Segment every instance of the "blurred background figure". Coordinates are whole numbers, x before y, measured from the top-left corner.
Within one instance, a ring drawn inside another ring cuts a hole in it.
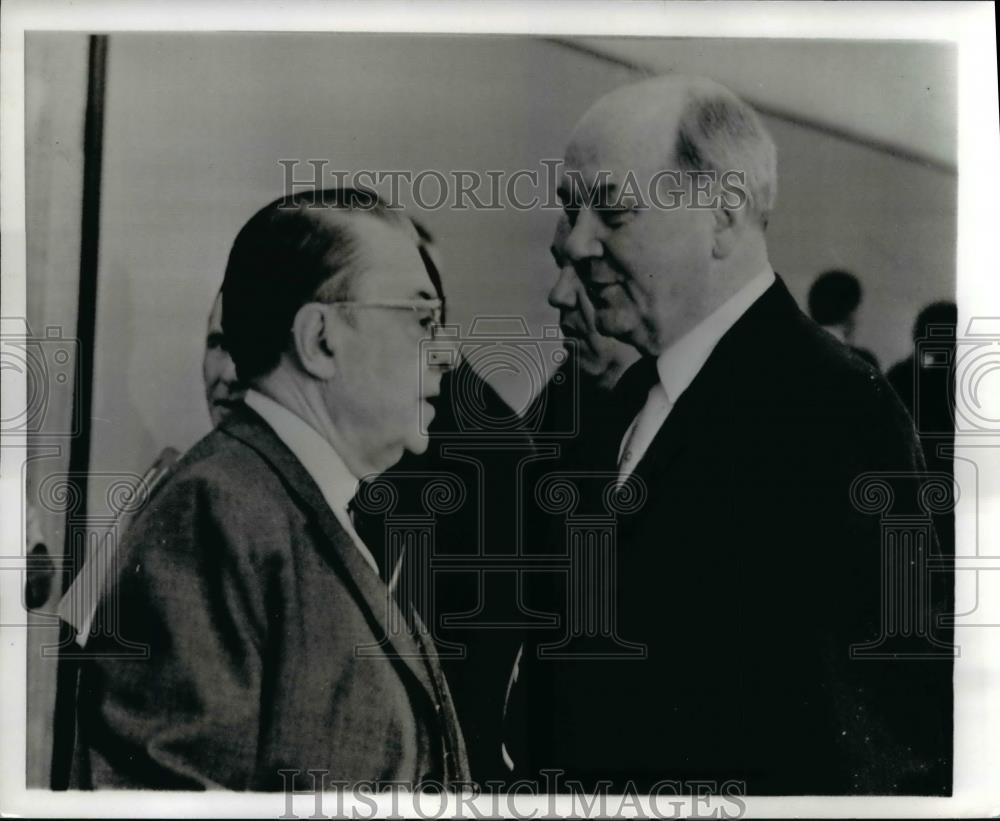
[[[24,607],[30,610],[42,608],[47,602],[50,596],[55,569],[40,523],[40,516],[32,501],[26,501],[25,533],[26,539],[26,577],[24,595]]]
[[[573,441],[585,441],[588,433],[598,434],[604,426],[604,417],[611,391],[625,370],[638,359],[638,352],[629,345],[601,334],[596,329],[593,306],[571,263],[566,257],[563,246],[570,231],[569,222],[563,213],[557,223],[550,251],[558,270],[557,280],[548,294],[548,303],[558,310],[560,327],[566,341],[567,359],[552,376],[526,413],[526,418],[534,418],[536,412],[542,421],[536,435],[536,442],[541,443],[551,435],[575,429],[576,435],[572,440],[562,437],[561,444],[568,450]]]
[[[888,380],[910,412],[915,422],[929,470],[951,473],[953,468],[953,458],[950,448],[954,442],[953,403],[954,356],[957,320],[957,306],[952,301],[939,301],[926,306],[918,315],[912,330],[914,350],[910,356],[892,366],[887,373]]]
[[[234,364],[226,346],[222,328],[222,296],[221,291],[216,296],[209,314],[202,368],[206,399],[213,428],[219,425],[237,403],[242,402],[245,394],[245,387],[238,380]]]
[[[469,556],[470,571],[458,569],[434,575],[431,600],[410,602],[433,635],[464,736],[473,780],[480,783],[509,775],[500,762],[501,722],[506,681],[523,632],[514,623],[519,617],[514,573],[473,571],[481,555],[514,559],[519,503],[518,464],[535,453],[531,433],[515,411],[463,356],[459,346],[454,362],[439,364],[446,369],[440,383],[440,395],[431,400],[436,413],[427,427],[429,446],[423,454],[405,453],[401,460],[378,477],[377,485],[392,484],[397,502],[388,514],[356,513],[356,527],[381,565],[387,566],[387,530],[396,524],[430,518],[435,524],[431,555],[449,558],[454,565]],[[442,254],[429,229],[412,219],[420,254],[443,307],[441,322],[446,325],[448,316],[441,274]],[[456,481],[464,490],[465,500],[454,509],[435,509],[432,485],[442,477]],[[427,569],[417,566],[417,553],[407,549],[400,572],[401,578],[426,578]]]
[[[830,270],[820,275],[811,286],[808,297],[808,307],[811,318],[828,332],[849,347],[852,351],[866,360],[875,367],[879,368],[877,357],[869,350],[855,346],[856,314],[862,300],[862,289],[859,281],[853,274],[840,270]]]

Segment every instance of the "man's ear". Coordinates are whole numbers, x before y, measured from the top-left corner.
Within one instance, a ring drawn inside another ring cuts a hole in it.
[[[730,209],[721,203],[714,209],[713,243],[712,252],[715,259],[723,259],[728,257],[736,243],[742,230],[745,213],[743,209]]]
[[[300,307],[294,318],[292,328],[292,336],[294,348],[301,367],[316,379],[328,380],[336,373],[335,343],[335,330],[331,324],[329,311],[326,305],[313,302]]]

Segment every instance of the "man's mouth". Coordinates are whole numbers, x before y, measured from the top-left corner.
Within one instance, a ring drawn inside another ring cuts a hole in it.
[[[232,394],[214,399],[213,404],[220,407],[231,409],[243,402],[245,396],[241,393],[239,394]]]
[[[605,295],[608,289],[618,285],[619,283],[615,281],[609,282],[587,282],[585,287],[589,298],[593,304],[603,303],[607,302]]]
[[[575,339],[582,339],[587,335],[583,330],[569,324],[561,323],[560,328],[563,336]]]

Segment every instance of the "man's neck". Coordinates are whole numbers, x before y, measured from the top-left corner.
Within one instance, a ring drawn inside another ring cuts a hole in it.
[[[611,391],[617,384],[624,372],[634,363],[635,359],[631,359],[627,362],[623,361],[614,360],[600,375],[595,377],[595,382],[598,388],[603,391]]]
[[[273,400],[305,422],[334,448],[354,477],[359,479],[382,472],[383,468],[375,464],[363,454],[355,442],[338,428],[325,404],[318,381],[298,376],[282,363],[271,372],[253,382],[253,389]]]
[[[765,243],[761,239],[746,242],[724,259],[717,262],[706,276],[713,287],[703,295],[701,303],[693,306],[687,322],[683,327],[664,328],[665,333],[658,333],[650,328],[650,344],[640,346],[645,354],[658,357],[684,337],[693,332],[703,323],[765,271],[774,271],[769,261]]]

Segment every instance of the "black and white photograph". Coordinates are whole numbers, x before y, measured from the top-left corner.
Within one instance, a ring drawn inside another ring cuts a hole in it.
[[[1000,175],[993,3],[467,3],[206,3],[14,3],[3,7],[3,380],[0,812],[35,816],[532,817],[989,816],[1000,812],[995,778],[1000,720],[1000,308],[994,195]]]

